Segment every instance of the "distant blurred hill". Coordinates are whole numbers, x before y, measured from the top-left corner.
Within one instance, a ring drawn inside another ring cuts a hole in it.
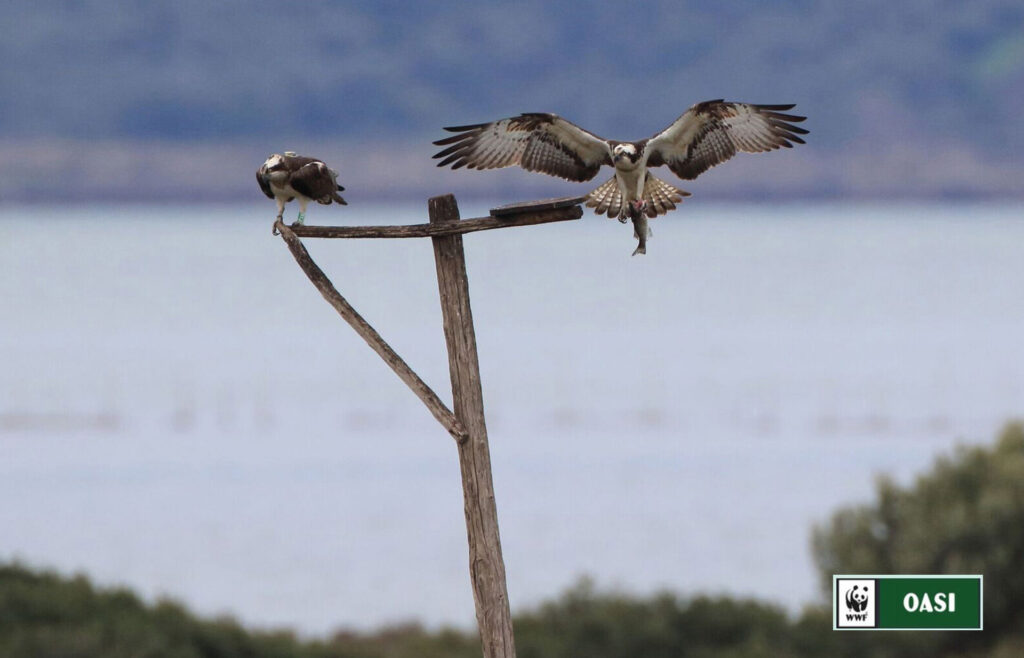
[[[524,2],[502,4],[454,2],[200,2],[152,3],[128,0],[42,3],[16,0],[5,9],[7,28],[0,50],[0,200],[30,199],[44,192],[52,198],[227,198],[252,193],[251,174],[268,152],[294,148],[337,159],[347,186],[373,195],[414,194],[451,182],[488,195],[501,185],[566,190],[565,186],[524,174],[438,175],[427,158],[441,126],[486,120],[525,111],[555,111],[606,137],[639,138],[660,130],[695,101],[718,97],[767,103],[795,102],[809,118],[810,146],[709,174],[690,187],[701,194],[735,196],[1019,196],[1024,133],[1018,110],[1024,103],[1024,4],[1017,0],[861,2],[668,0],[644,3]]]

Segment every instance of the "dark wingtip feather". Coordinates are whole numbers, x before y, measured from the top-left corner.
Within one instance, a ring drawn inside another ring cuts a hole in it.
[[[445,157],[462,149],[465,145],[458,143],[459,144],[452,145],[440,151],[432,157],[436,158]]]
[[[464,141],[474,137],[475,133],[471,131],[462,133],[435,141],[433,143],[434,145],[443,146]]]
[[[791,124],[779,121],[772,121],[771,124],[772,128],[777,131],[790,132],[797,134],[808,134],[808,130]]]
[[[762,114],[774,120],[782,121],[799,122],[806,120],[806,117],[802,116],[773,112],[763,112]]]
[[[809,133],[809,130],[778,120],[773,120],[771,123],[772,127],[777,133],[782,135],[787,138],[792,139],[800,143],[805,143],[796,135],[805,135]]]
[[[775,111],[784,111],[792,109],[796,104],[779,104],[775,105],[760,104],[754,106],[760,110]]]
[[[484,127],[489,124],[471,124],[473,125],[456,126],[444,127],[443,130],[451,132],[462,132],[479,129]]]
[[[461,154],[457,152],[450,155],[440,162],[438,166],[445,166],[450,164],[460,159]],[[458,168],[457,166],[452,168]]]

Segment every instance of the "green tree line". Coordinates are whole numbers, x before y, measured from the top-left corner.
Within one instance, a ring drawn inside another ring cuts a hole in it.
[[[1024,424],[1007,425],[993,446],[959,448],[906,488],[881,477],[873,503],[843,508],[813,531],[812,542],[824,600],[830,598],[832,573],[982,573],[986,576],[984,632],[833,632],[829,606],[812,604],[796,617],[771,602],[727,597],[681,596],[666,592],[643,598],[599,589],[585,579],[556,599],[515,616],[515,631],[519,658],[1021,658],[1024,649]],[[68,578],[14,564],[0,565],[0,657],[21,658],[464,658],[481,656],[475,634],[451,629],[429,632],[414,624],[367,633],[342,632],[320,640],[303,640],[291,633],[247,630],[231,619],[199,619],[174,601],[144,602],[128,590],[95,588],[84,576]]]

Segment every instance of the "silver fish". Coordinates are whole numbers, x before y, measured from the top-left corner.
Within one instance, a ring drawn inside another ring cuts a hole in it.
[[[634,256],[638,254],[646,254],[646,244],[647,238],[652,236],[653,234],[648,224],[648,217],[645,211],[646,204],[634,202],[628,205],[630,218],[634,227],[634,236],[638,241],[638,245],[632,254]]]

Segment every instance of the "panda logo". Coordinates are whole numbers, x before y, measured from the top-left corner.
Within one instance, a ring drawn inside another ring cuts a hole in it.
[[[860,587],[856,585],[848,591],[845,598],[848,609],[857,612],[862,612],[866,610],[868,603],[868,592],[866,587]]]

